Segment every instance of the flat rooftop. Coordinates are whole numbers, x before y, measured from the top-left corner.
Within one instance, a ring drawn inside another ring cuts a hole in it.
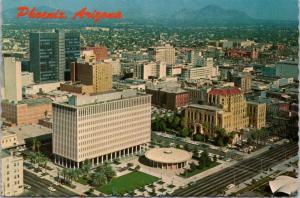
[[[25,139],[36,137],[43,136],[43,135],[52,134],[52,129],[50,129],[46,127],[39,125],[24,125],[26,126],[22,126],[12,127],[4,129],[5,130],[16,133],[17,135],[17,139],[20,145],[25,143]]]
[[[189,107],[195,107],[193,108],[203,109],[211,111],[218,111],[223,112],[223,109],[221,109],[215,106],[204,105],[194,104],[190,104]]]
[[[191,153],[188,152],[184,150],[173,148],[155,148],[150,150],[145,153],[146,158],[153,161],[163,163],[178,163],[185,162],[191,159],[192,157]]]

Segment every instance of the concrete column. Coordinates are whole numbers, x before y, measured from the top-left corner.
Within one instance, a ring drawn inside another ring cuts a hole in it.
[[[77,168],[79,168],[79,164],[80,163],[76,162],[77,166]]]

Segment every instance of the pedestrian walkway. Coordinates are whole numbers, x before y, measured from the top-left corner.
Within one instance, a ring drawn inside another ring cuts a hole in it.
[[[61,172],[63,168],[57,166],[51,162],[48,161],[46,165],[52,168],[52,170],[46,170],[46,172],[50,175],[48,175],[44,177],[43,178],[53,183],[55,182],[55,180],[54,178],[58,176],[58,171]],[[82,195],[91,188],[90,186],[81,184],[75,181],[72,181],[72,185],[73,183],[76,187],[74,189],[69,187],[65,185],[61,185],[65,188],[69,190],[78,194],[78,195]],[[36,173],[32,170],[34,169],[25,169],[32,173],[39,176],[42,174],[40,173]],[[99,192],[95,190],[94,193],[94,194],[99,195],[100,192]]]

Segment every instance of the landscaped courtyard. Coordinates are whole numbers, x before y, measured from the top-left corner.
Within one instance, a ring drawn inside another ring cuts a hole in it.
[[[108,195],[122,195],[126,193],[131,192],[138,188],[143,187],[149,184],[151,184],[159,180],[159,178],[154,176],[149,175],[145,173],[137,171],[135,171],[119,177],[115,178],[112,179],[112,181],[98,188],[99,191],[104,193]]]

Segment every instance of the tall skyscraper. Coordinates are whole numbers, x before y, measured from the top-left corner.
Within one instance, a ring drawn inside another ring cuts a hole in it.
[[[66,61],[65,80],[70,80],[70,71],[71,63],[76,61],[80,56],[80,33],[78,32],[66,32],[65,35],[65,47]]]
[[[5,99],[16,102],[22,100],[22,83],[21,66],[21,62],[16,60],[14,57],[4,57],[4,99]]]
[[[65,73],[69,71],[69,66],[70,62],[75,61],[80,55],[80,42],[79,33],[65,33],[62,31],[57,30],[54,32],[46,32],[30,33],[30,71],[34,73],[34,78],[35,82],[63,81],[68,75]]]

